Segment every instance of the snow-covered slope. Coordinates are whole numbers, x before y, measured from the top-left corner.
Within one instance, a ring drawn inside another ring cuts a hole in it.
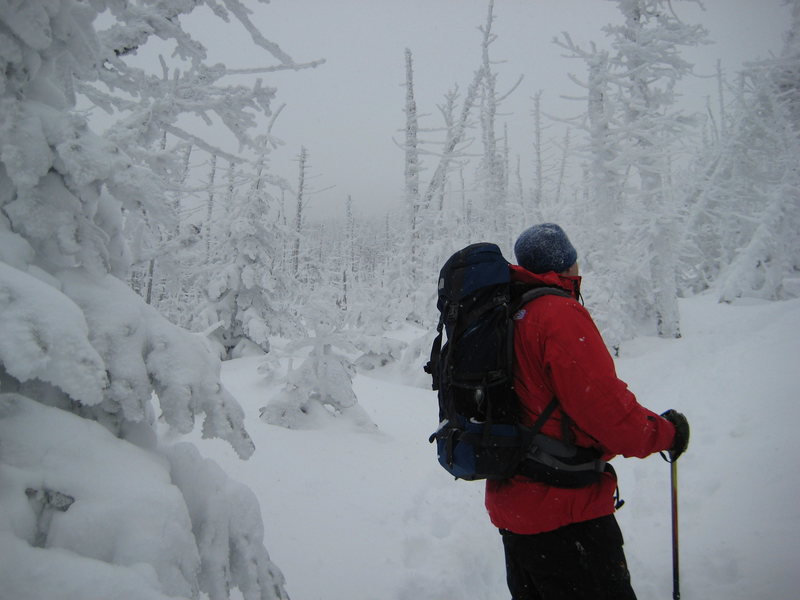
[[[239,461],[226,444],[198,440],[201,451],[215,458],[232,477],[252,487],[262,504],[267,548],[287,578],[287,591],[297,600],[486,600],[506,597],[501,543],[484,512],[482,484],[452,480],[438,465],[427,439],[437,420],[434,392],[397,383],[397,373],[379,372],[355,379],[357,396],[380,430],[368,434],[342,422],[321,430],[287,430],[258,421],[258,411],[275,390],[257,373],[258,357],[227,362],[223,378],[245,410],[257,451],[249,461]],[[800,445],[795,430],[800,422],[797,386],[800,351],[800,301],[719,304],[709,295],[681,301],[684,337],[678,341],[642,337],[624,345],[617,369],[643,403],[657,412],[673,407],[686,413],[694,429],[690,451],[680,460],[681,588],[685,598],[783,600],[795,597],[800,579],[795,541],[800,532],[800,475],[795,467]],[[626,505],[618,512],[634,582],[640,600],[670,598],[672,586],[669,466],[656,455],[644,460],[615,460]]]

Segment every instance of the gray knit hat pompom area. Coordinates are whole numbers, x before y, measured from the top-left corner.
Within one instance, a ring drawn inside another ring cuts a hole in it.
[[[570,242],[566,234],[559,225],[551,223],[543,223],[529,228],[520,235],[515,244],[514,251],[518,264],[530,272],[539,274],[553,271],[560,273],[568,270],[577,260],[577,252]]]

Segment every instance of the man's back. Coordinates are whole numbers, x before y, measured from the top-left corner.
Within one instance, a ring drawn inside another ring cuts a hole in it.
[[[524,306],[515,317],[515,383],[522,405],[522,423],[530,426],[554,396],[560,405],[542,428],[542,433],[574,444],[598,449],[608,458],[616,454],[642,457],[670,446],[674,433],[671,425],[640,405],[624,383],[617,378],[613,361],[588,311],[575,299],[550,295]],[[561,488],[531,481],[519,476],[509,480],[487,482],[486,505],[493,523],[499,528],[523,534],[539,533],[577,522],[613,514],[616,482],[613,472],[605,472],[597,484],[581,488]],[[551,273],[537,275],[513,266],[512,277],[521,281],[538,280],[570,291],[578,289],[580,279]]]

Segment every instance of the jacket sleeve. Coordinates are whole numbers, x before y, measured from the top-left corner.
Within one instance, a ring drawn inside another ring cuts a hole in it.
[[[613,360],[587,310],[577,302],[554,297],[543,299],[541,329],[538,336],[539,352],[543,359],[542,366],[563,409],[580,429],[597,441],[599,446],[608,453],[632,457],[644,457],[654,452],[670,449],[675,433],[673,425],[663,418],[640,405],[625,383],[617,377]]]

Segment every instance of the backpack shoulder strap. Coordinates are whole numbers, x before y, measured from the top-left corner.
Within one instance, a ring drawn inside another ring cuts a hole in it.
[[[573,296],[568,292],[560,288],[547,286],[542,286],[529,289],[523,292],[514,303],[509,314],[513,315],[526,304],[535,299],[548,295],[554,295],[569,298]],[[529,430],[525,431],[526,441],[532,443],[533,439],[539,432],[547,420],[559,405],[558,399],[554,396],[550,402],[542,412]]]
[[[513,306],[514,312],[529,302],[540,297],[548,295],[555,295],[568,298],[573,297],[570,293],[563,289],[549,286],[540,286],[528,289],[519,296]]]

